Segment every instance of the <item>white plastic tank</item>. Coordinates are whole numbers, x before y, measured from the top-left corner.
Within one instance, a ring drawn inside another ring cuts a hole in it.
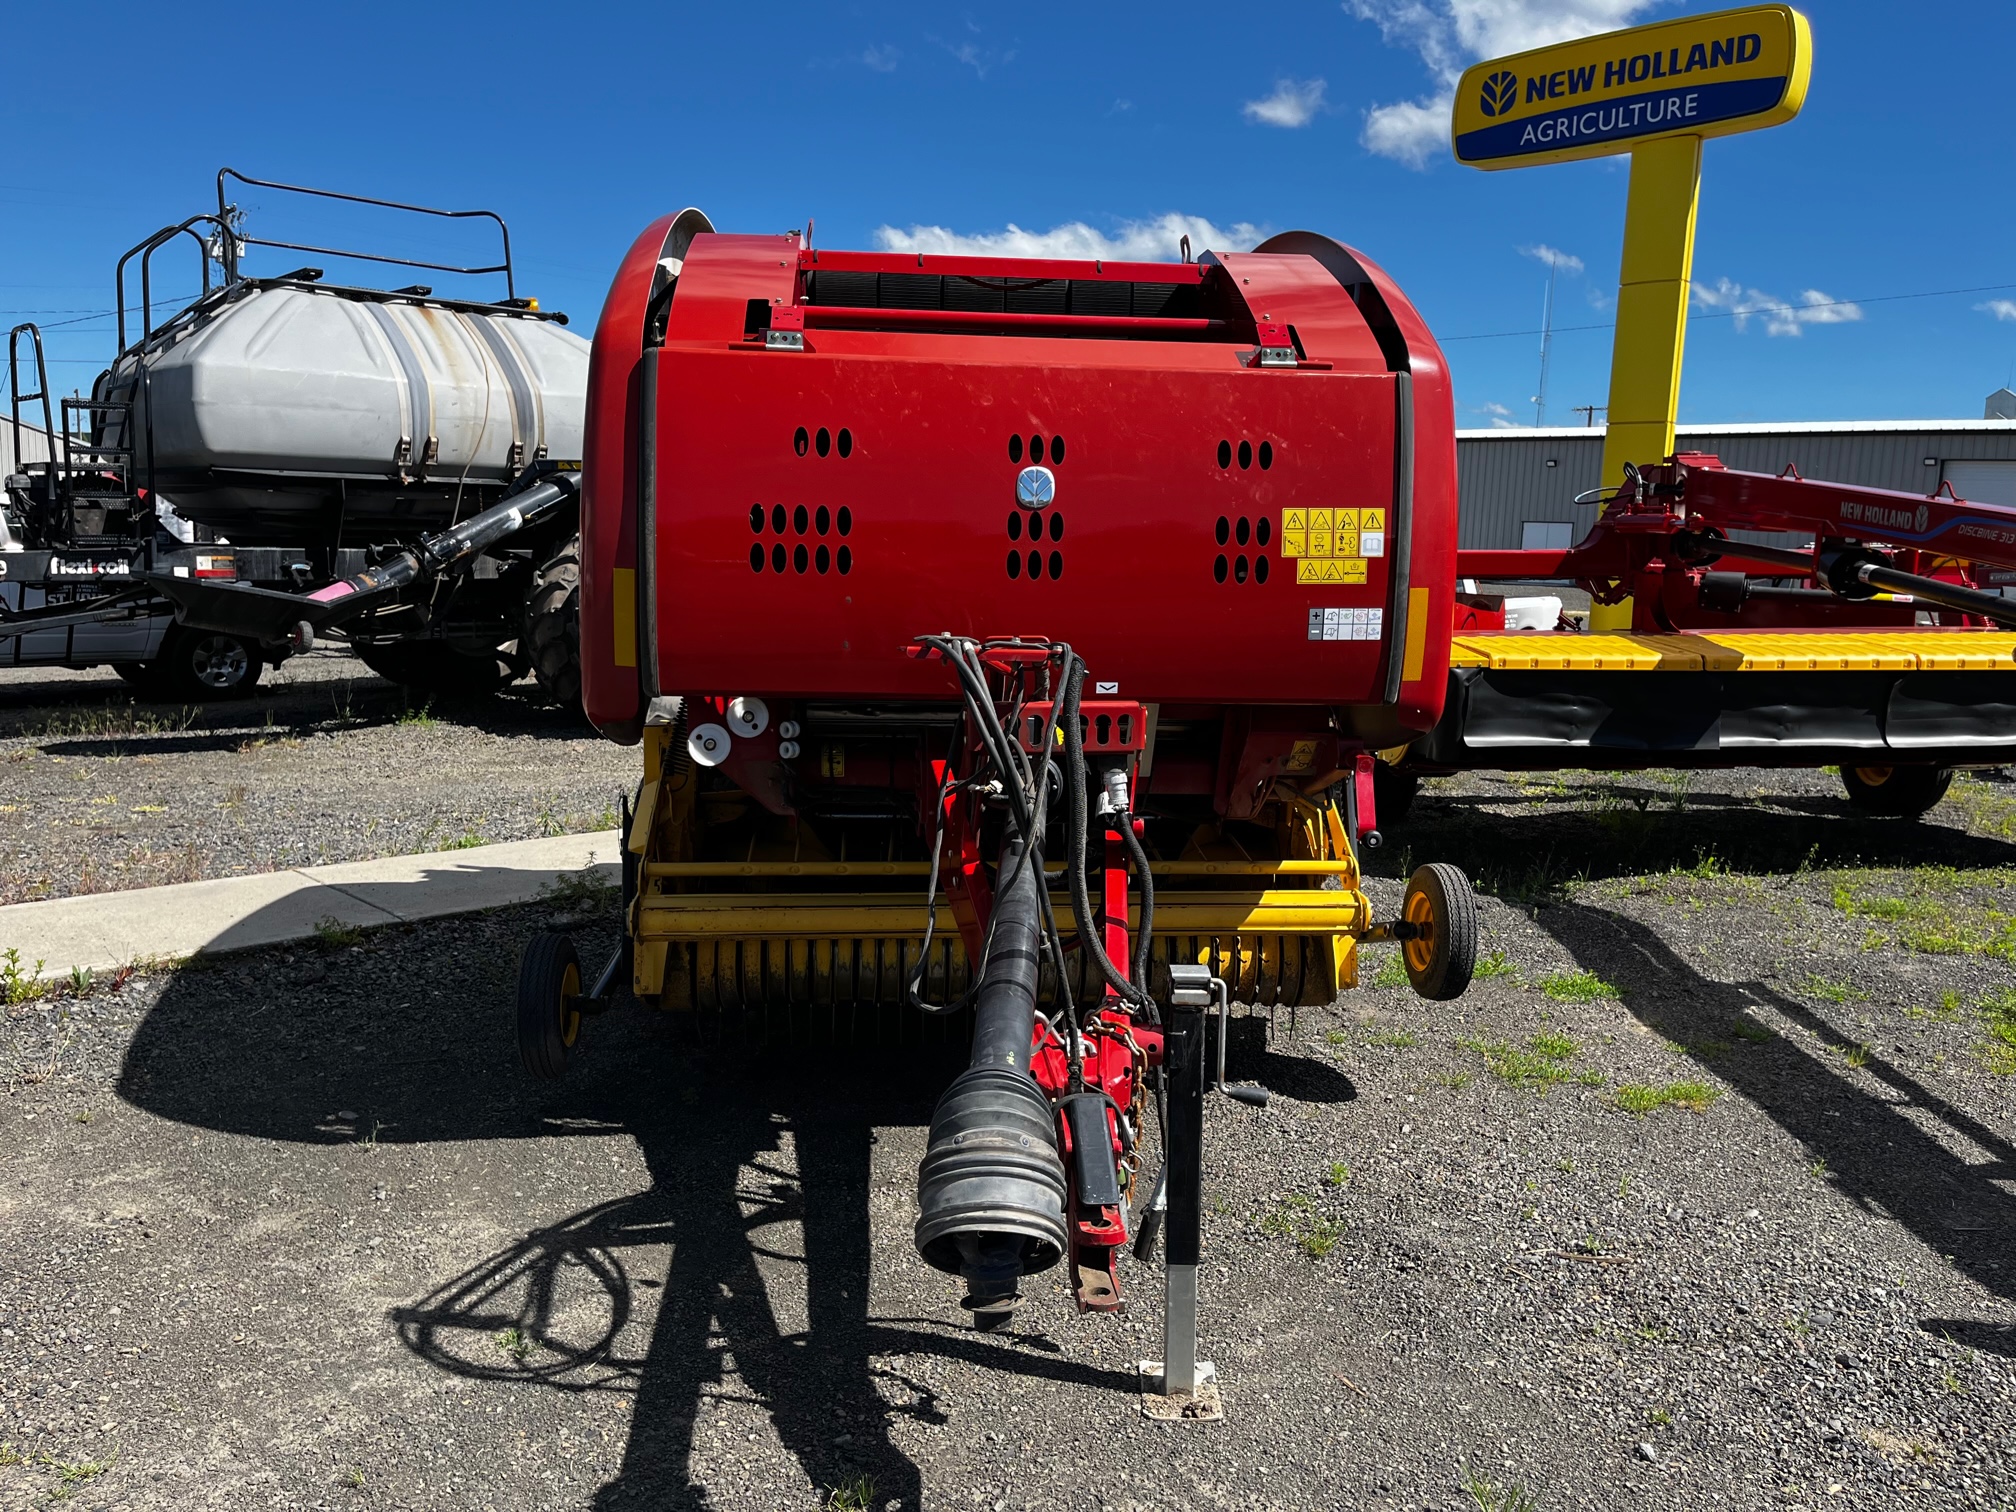
[[[534,461],[578,462],[582,449],[589,342],[540,315],[290,284],[237,285],[221,302],[181,319],[100,380],[100,397],[130,398],[134,408],[134,477],[143,484],[150,474],[185,514],[241,541],[323,539],[331,528],[347,536],[442,523],[476,491],[507,482]]]

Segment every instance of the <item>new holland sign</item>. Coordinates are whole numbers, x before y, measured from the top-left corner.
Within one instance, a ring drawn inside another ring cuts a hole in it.
[[[1779,124],[1798,114],[1810,75],[1811,41],[1805,18],[1785,5],[1765,5],[1677,19],[1480,63],[1465,73],[1457,92],[1452,125],[1455,155],[1462,163],[1481,168],[1503,168],[1623,153],[1648,139],[1674,135],[1717,136]]]

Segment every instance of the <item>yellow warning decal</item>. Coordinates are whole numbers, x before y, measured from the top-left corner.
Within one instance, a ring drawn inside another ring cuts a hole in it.
[[[1308,527],[1307,511],[1300,509],[1289,509],[1282,512],[1282,533],[1305,531]]]
[[[1332,555],[1332,533],[1327,529],[1312,529],[1308,534],[1308,555],[1312,557],[1328,557]]]
[[[1307,555],[1307,530],[1299,528],[1289,528],[1284,526],[1281,537],[1281,554],[1287,558],[1299,558]],[[1299,516],[1302,511],[1288,512]]]
[[[1336,509],[1334,513],[1333,530],[1340,533],[1355,532],[1359,527],[1359,511],[1355,509]]]
[[[1364,584],[1367,580],[1367,561],[1362,558],[1342,559],[1337,565],[1342,568],[1342,581],[1353,584]]]
[[[1332,536],[1332,555],[1342,558],[1360,557],[1359,544],[1359,533],[1356,529],[1346,530],[1339,528]]]
[[[1296,581],[1300,584],[1314,584],[1322,581],[1322,570],[1325,564],[1318,560],[1304,557],[1296,563],[1297,574]]]
[[[1383,531],[1385,527],[1385,509],[1365,509],[1360,512],[1360,529],[1368,531]]]
[[[1309,511],[1309,529],[1313,532],[1321,531],[1327,534],[1333,527],[1335,511],[1331,509],[1314,509]]]
[[[1308,508],[1281,511],[1281,554],[1287,559],[1320,558],[1359,559],[1386,555],[1385,524],[1387,511],[1382,508]]]
[[[636,574],[634,568],[614,568],[611,574],[612,618],[612,660],[617,667],[634,668],[638,665],[638,645],[636,607]]]

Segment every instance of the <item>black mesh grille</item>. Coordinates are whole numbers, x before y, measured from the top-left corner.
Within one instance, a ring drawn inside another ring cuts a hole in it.
[[[870,308],[998,313],[1048,313],[1099,316],[1132,316],[1198,318],[1207,314],[1205,290],[1202,285],[1065,279],[1024,280],[913,273],[884,273],[815,269],[807,275],[807,299],[812,305]]]

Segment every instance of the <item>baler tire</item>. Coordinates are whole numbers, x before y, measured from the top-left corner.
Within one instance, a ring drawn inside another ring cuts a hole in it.
[[[539,569],[527,598],[523,633],[520,644],[541,690],[554,702],[566,707],[578,707],[581,699],[581,680],[579,634],[580,542],[578,536]]]
[[[1460,997],[1471,983],[1475,965],[1479,930],[1475,895],[1464,873],[1452,864],[1436,863],[1420,866],[1409,880],[1402,911],[1403,919],[1417,927],[1426,926],[1425,937],[1401,942],[1403,964],[1415,994],[1430,1001],[1448,1001]]]
[[[1850,806],[1864,813],[1887,817],[1920,818],[1944,798],[1954,776],[1951,768],[1922,766],[1886,766],[1854,767],[1844,766],[1839,770]]]
[[[572,1049],[578,1037],[582,1016],[578,1003],[582,993],[582,980],[577,953],[568,934],[543,931],[528,942],[521,958],[516,1006],[517,1036],[520,1059],[526,1071],[539,1080],[556,1081],[564,1074]]]
[[[356,646],[356,654],[372,672],[414,692],[450,698],[493,695],[521,675],[507,649],[485,654],[472,654],[441,640],[415,640]]]

